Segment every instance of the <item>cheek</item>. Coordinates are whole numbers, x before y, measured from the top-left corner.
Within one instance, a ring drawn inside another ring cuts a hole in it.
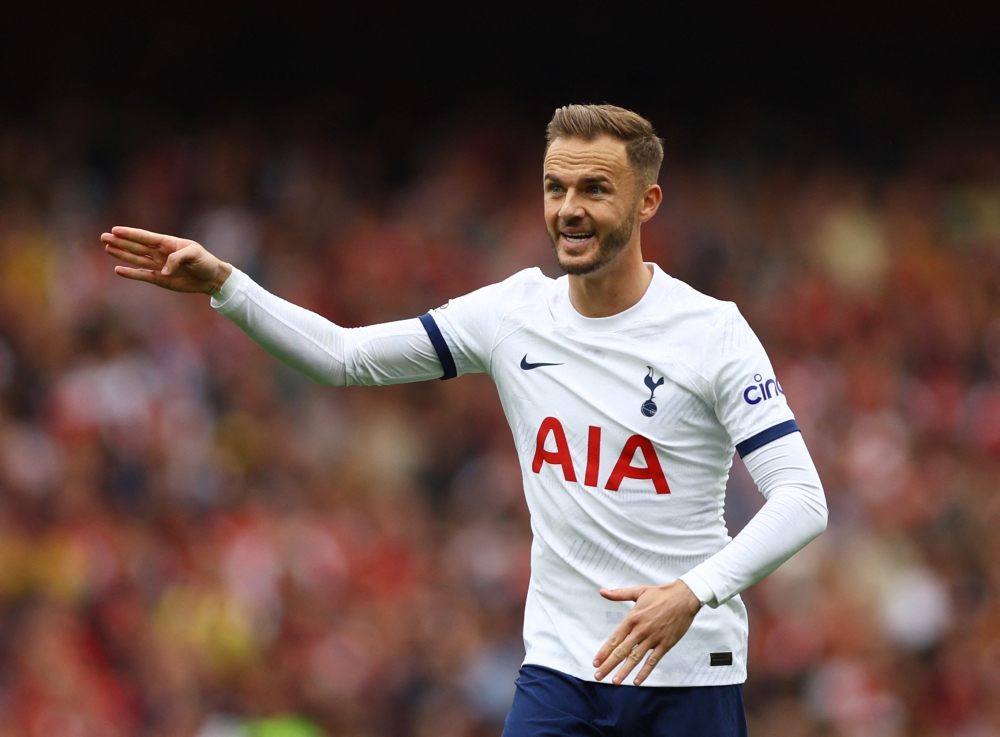
[[[593,208],[591,214],[592,218],[599,227],[606,228],[610,227],[614,228],[620,223],[625,213],[621,212],[620,209],[609,204],[603,204],[600,206]]]

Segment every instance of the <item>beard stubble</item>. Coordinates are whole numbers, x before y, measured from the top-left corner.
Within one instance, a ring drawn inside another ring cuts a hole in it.
[[[550,236],[559,266],[566,274],[580,276],[593,273],[612,261],[627,245],[631,239],[635,224],[633,217],[627,215],[615,228],[600,239],[597,253],[591,261],[580,264],[566,264],[561,260],[558,245],[558,231]]]

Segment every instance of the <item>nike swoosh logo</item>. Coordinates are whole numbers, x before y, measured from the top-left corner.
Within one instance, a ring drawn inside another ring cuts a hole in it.
[[[529,363],[527,360],[527,354],[525,354],[520,363],[520,368],[524,370],[530,370],[541,367],[564,365],[561,363]]]

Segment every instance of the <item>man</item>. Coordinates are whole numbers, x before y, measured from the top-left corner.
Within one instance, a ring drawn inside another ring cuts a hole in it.
[[[634,113],[612,106],[574,105],[558,109],[548,128],[544,167],[545,220],[559,263],[567,275],[554,281],[533,268],[450,302],[420,318],[348,330],[271,295],[195,242],[119,226],[101,236],[108,253],[125,262],[115,273],[173,290],[210,293],[213,305],[275,356],[320,382],[337,385],[395,383],[486,372],[494,379],[517,445],[534,536],[524,630],[526,656],[504,735],[744,735],[746,731],[741,685],[746,678],[747,616],[738,593],[770,572],[826,528],[823,488],[760,342],[733,305],[708,298],[641,259],[640,226],[654,216],[663,196],[656,177],[664,154],[649,122]],[[767,503],[732,542],[723,523],[724,491],[734,449],[740,453]],[[619,687],[637,667],[631,686]]]

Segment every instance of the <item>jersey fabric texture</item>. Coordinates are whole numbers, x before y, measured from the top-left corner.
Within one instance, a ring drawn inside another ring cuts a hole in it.
[[[630,309],[607,318],[584,318],[569,303],[568,278],[548,279],[536,267],[457,299],[428,314],[441,335],[429,334],[445,365],[454,364],[454,373],[485,372],[494,380],[517,447],[534,536],[524,630],[527,663],[548,667],[587,680],[594,680],[592,659],[605,640],[632,607],[631,602],[609,602],[597,590],[666,583],[690,573],[698,598],[706,595],[698,567],[730,542],[723,517],[726,481],[736,447],[746,453],[797,429],[763,347],[734,305],[709,298],[652,265],[652,282],[641,300]],[[747,613],[736,592],[714,592],[686,635],[662,659],[645,683],[653,687],[740,684],[746,679]],[[729,660],[712,659],[712,653],[731,653]]]
[[[583,681],[546,668],[528,665],[521,669],[511,710],[506,719],[503,737],[746,737],[747,729],[741,685],[672,688],[668,687],[633,688]]]

